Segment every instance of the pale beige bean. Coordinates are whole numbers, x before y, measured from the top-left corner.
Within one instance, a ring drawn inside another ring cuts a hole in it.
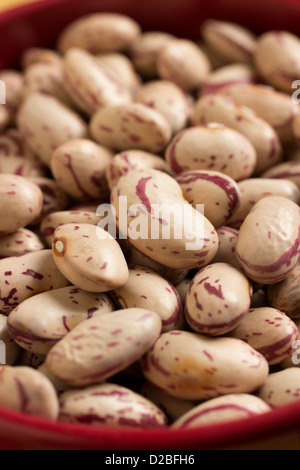
[[[19,110],[17,118],[18,127],[25,139],[31,149],[38,154],[40,159],[45,165],[49,166],[51,157],[54,150],[60,145],[69,140],[79,138],[84,138],[87,133],[87,126],[81,117],[73,111],[68,108],[54,97],[35,92],[29,95],[23,102]]]
[[[8,321],[8,330],[12,338],[24,349],[38,354],[42,354],[46,355],[51,348],[53,346],[78,324],[82,321],[114,310],[114,305],[107,295],[98,293],[94,294],[86,292],[72,286],[68,286],[63,288],[41,293],[34,296],[24,301],[9,314]]]
[[[42,250],[45,246],[42,241],[37,234],[25,228],[19,228],[16,232],[0,237],[0,258],[5,258],[5,257],[22,255],[33,251]]]
[[[113,426],[119,428],[132,428],[136,429],[160,428],[167,424],[167,420],[164,412],[148,399],[120,385],[107,383],[88,387],[64,392],[60,397],[60,408],[59,421],[75,423],[88,424],[94,426]]]
[[[222,335],[236,327],[248,311],[250,307],[252,288],[248,279],[241,271],[226,263],[215,263],[207,266],[198,272],[192,280],[189,287],[186,297],[185,306],[185,316],[187,321],[192,329],[197,332],[213,336]]]
[[[239,132],[223,125],[212,124],[205,126],[193,126],[183,130],[174,136],[167,148],[165,154],[165,158],[175,173],[180,173],[184,171],[199,170],[208,170],[219,171],[229,176],[237,181],[251,176],[256,165],[256,151],[250,141]]]
[[[270,365],[278,364],[292,355],[292,344],[299,338],[298,329],[292,320],[282,312],[270,307],[263,307],[259,308],[254,308],[250,309],[235,328],[229,334],[229,336],[238,338],[246,342],[265,357]]]
[[[25,226],[34,220],[41,213],[42,207],[42,193],[37,185],[21,176],[6,174],[0,174],[0,208],[1,214],[0,231],[0,235],[5,235],[14,232],[20,228]]]
[[[226,223],[235,213],[238,209],[240,204],[240,191],[238,185],[232,178],[217,171],[202,170],[186,171],[175,178],[182,190],[184,198],[196,209],[198,204],[203,204],[203,212],[205,216],[212,224],[216,228]]]
[[[289,274],[285,279],[280,282],[273,285],[268,286],[267,291],[267,295],[268,301],[271,306],[284,312],[290,317],[294,319],[300,317],[300,266],[298,263],[296,266]]]
[[[269,83],[279,89],[289,94],[292,94],[292,82],[299,79],[300,67],[299,52],[300,54],[300,41],[298,37],[286,31],[268,31],[260,36],[258,39],[254,58],[256,66],[261,76]]]
[[[164,46],[175,38],[174,36],[165,32],[155,31],[150,31],[142,33],[138,38],[136,38],[129,48],[128,51],[129,56],[139,74],[141,74],[143,78],[153,79],[158,77],[157,64],[157,57]]]
[[[26,142],[20,131],[17,128],[11,127],[0,135],[0,155],[9,156],[18,156],[25,159],[35,160],[35,161],[39,162],[38,157],[31,151]]]
[[[105,174],[106,168],[111,161],[113,154],[108,148],[98,145],[92,141],[87,139],[75,139],[67,142],[58,147],[53,154],[50,163],[52,174],[57,183],[68,195],[77,200],[108,199],[109,195],[109,191]]]
[[[276,179],[285,179],[289,180],[293,182],[300,188],[300,161],[290,161],[284,162],[279,164],[272,167],[266,171],[260,176],[263,178],[274,178],[276,183]]]
[[[0,340],[4,342],[5,346],[5,364],[9,365],[10,366],[15,365],[16,362],[20,354],[21,350],[19,346],[13,339],[10,335],[8,331],[7,324],[7,316],[2,314],[0,314]]]
[[[292,345],[292,347],[291,354],[284,360],[279,364],[282,369],[286,369],[292,367],[300,367],[299,350],[299,340],[296,340]],[[300,337],[300,319],[294,318],[293,321],[298,331],[298,337]]]
[[[216,232],[213,226],[200,212],[196,210],[183,198],[180,186],[172,177],[160,171],[151,169],[133,170],[123,176],[113,188],[111,194],[111,203],[116,211],[117,225],[122,234],[134,247],[153,260],[170,268],[181,269],[187,269],[198,268],[208,263],[216,253],[218,242]],[[136,226],[142,224],[143,235],[140,236]],[[198,229],[194,230],[197,224]]]
[[[253,59],[253,55],[256,47],[256,39],[252,32],[246,28],[238,24],[231,22],[220,21],[209,19],[204,22],[201,29],[202,36],[207,44],[220,56],[229,62],[234,62],[251,63]]]
[[[157,67],[159,76],[164,79],[172,81],[186,92],[191,92],[198,88],[203,84],[211,70],[211,66],[207,57],[197,44],[189,40],[183,39],[172,40],[174,41],[167,42],[157,57]]]
[[[19,366],[20,367],[0,366],[0,396],[1,406],[5,408],[49,419],[53,421],[57,419],[59,411],[59,405],[57,396],[54,388],[49,380],[41,373],[29,367]]]
[[[238,63],[234,63],[229,65],[223,66],[214,71],[210,73],[205,82],[201,88],[201,95],[208,94],[212,94],[220,91],[224,87],[231,85],[249,84],[257,82],[257,74],[253,66],[249,64]]]
[[[183,306],[185,306],[185,302],[187,293],[189,289],[190,283],[192,279],[188,276],[183,279],[177,284],[175,286],[181,300]]]
[[[89,51],[95,53],[114,51],[120,51],[128,48],[131,44],[140,34],[140,26],[131,18],[125,15],[114,13],[94,13],[82,17],[68,24],[58,38],[58,49],[61,53],[65,53],[69,49],[73,47],[78,47]]]
[[[219,241],[218,251],[215,256],[211,262],[216,263],[220,262],[229,264],[234,267],[240,269],[240,265],[238,261],[235,253],[235,249],[237,241],[238,235],[238,230],[227,226],[222,226],[217,229],[217,233]]]
[[[15,155],[6,155],[0,154],[0,174],[14,174],[25,177],[45,176],[46,172],[44,166],[40,162],[33,159],[25,158]]]
[[[257,391],[257,395],[272,407],[278,407],[299,401],[300,395],[300,369],[296,367],[290,367],[288,369],[270,374],[262,385]]]
[[[46,376],[52,384],[56,391],[58,395],[61,395],[61,393],[71,388],[71,386],[70,386],[53,375],[49,370],[47,366],[45,361],[38,366],[37,370],[42,374]]]
[[[91,212],[95,213],[96,212],[99,205],[100,204],[96,201],[89,201],[91,202],[87,202],[76,204],[77,205],[72,205],[69,210],[72,211],[80,211]]]
[[[188,95],[181,90],[176,84],[168,80],[157,80],[155,81],[151,81],[144,84],[138,89],[134,97],[134,102],[137,102],[156,110],[164,116],[170,124],[173,134],[178,132],[187,126],[191,110],[190,102]]]
[[[113,291],[113,298],[122,309],[136,307],[155,311],[160,317],[162,321],[162,332],[174,329],[181,329],[184,324],[184,319],[182,305],[178,293],[172,284],[154,271],[149,268],[137,265],[129,265],[129,276],[127,282],[121,287]]]
[[[26,179],[28,179],[32,182],[39,187],[42,192],[43,198],[43,203],[41,212],[39,217],[35,218],[32,223],[34,225],[40,222],[44,216],[53,212],[63,210],[69,206],[70,200],[69,196],[63,191],[53,179],[45,177],[30,177]]]
[[[141,84],[141,78],[137,73],[132,63],[128,57],[123,54],[119,53],[104,53],[97,55],[97,59],[107,67],[115,74],[122,83],[133,95]]]
[[[300,200],[300,192],[295,182],[284,179],[273,179],[260,177],[262,178],[250,178],[239,182],[238,185],[240,192],[240,205],[239,207],[228,221],[228,225],[239,228],[250,211],[256,203],[261,199],[268,196],[280,196],[285,197],[298,204]]]
[[[128,173],[129,170],[136,169],[151,168],[163,171],[170,174],[172,172],[167,162],[162,158],[154,154],[140,150],[126,150],[128,151],[121,152],[115,155],[108,165],[106,169],[106,177],[110,190],[117,183],[120,177]]]
[[[294,202],[284,197],[276,196],[269,196],[258,201],[247,216],[241,226],[236,247],[236,254],[241,265],[244,270],[249,277],[256,282],[264,284],[273,284],[285,279],[297,264],[299,259],[300,229],[300,213],[298,205]]]
[[[55,231],[53,237],[52,248],[54,260],[58,268],[69,281],[77,287],[90,292],[105,292],[120,287],[125,284],[128,278],[128,268],[123,254],[118,243],[110,234],[99,227],[89,224],[65,224],[58,227]]]
[[[60,55],[55,51],[51,49],[42,48],[34,47],[25,49],[21,56],[21,65],[23,69],[25,69],[30,66],[37,63],[47,64],[60,66],[62,63],[62,59]]]
[[[42,292],[67,286],[69,283],[65,277],[59,271],[53,259],[51,250],[38,250],[24,255],[5,258],[0,261],[0,290],[1,294],[0,303],[0,312],[7,315],[22,302],[28,298]]]
[[[239,105],[229,98],[219,95],[205,95],[195,103],[193,112],[191,118],[193,125],[206,125],[211,122],[219,122],[243,134],[251,143],[255,149],[257,154],[257,160],[255,169],[255,173],[259,174],[282,160],[282,148],[277,134],[273,128],[264,120],[260,118],[250,109]]]
[[[113,106],[108,106],[97,111],[93,116],[90,123],[90,131],[93,138],[99,143],[117,151],[132,149],[138,149],[155,153],[164,149],[168,143],[171,137],[171,128],[168,122],[158,111],[149,108],[139,103],[132,103],[132,104]]]
[[[23,78],[22,74],[15,70],[7,69],[0,71],[0,80],[5,83],[5,107],[9,114],[11,122],[14,122],[16,112],[17,112],[22,100]]]
[[[244,419],[253,416],[266,413],[271,411],[271,407],[260,398],[249,394],[239,393],[241,394],[232,394],[212,399],[195,407],[179,418],[172,426],[172,428],[179,429],[187,429],[196,428],[200,426],[210,425]]]
[[[108,313],[82,322],[78,325],[54,346],[47,355],[46,364],[50,371],[57,377],[69,384],[82,386],[102,381],[121,371],[140,358],[151,346],[161,332],[161,319],[157,314],[147,310],[135,308]]]
[[[185,331],[173,331],[161,334],[152,347],[143,358],[143,369],[146,379],[171,396],[183,399],[194,400],[204,400],[222,395],[234,393],[251,393],[263,384],[268,375],[268,364],[264,357],[244,342],[235,338],[212,338],[202,335]]]
[[[40,234],[41,236],[49,247],[52,247],[52,242],[54,233],[57,227],[61,225],[73,223],[76,224],[82,224],[80,223],[88,224],[97,225],[102,218],[96,214],[97,204],[93,211],[75,210],[51,212],[51,213],[43,218],[40,225]],[[1,245],[1,238],[0,240],[0,247]]]
[[[110,69],[91,54],[79,48],[71,48],[66,54],[63,67],[65,87],[75,104],[83,111],[89,115],[91,115],[100,108],[110,105],[115,105],[129,103],[131,100],[131,95],[128,89]]]

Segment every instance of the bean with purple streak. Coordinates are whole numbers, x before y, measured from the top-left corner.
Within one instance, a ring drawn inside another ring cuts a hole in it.
[[[256,392],[258,397],[259,397],[267,403],[273,408],[286,405],[290,403],[297,402],[300,398],[300,369],[296,367],[290,367],[290,368],[270,374]]]
[[[261,175],[262,178],[266,178],[275,179],[275,183],[279,179],[284,179],[289,180],[293,182],[300,188],[300,161],[288,161],[275,165],[266,171]]]
[[[239,84],[249,84],[257,82],[258,78],[257,73],[252,65],[248,64],[238,63],[234,63],[232,64],[223,66],[211,72],[207,78],[204,84],[201,88],[200,95],[211,94],[219,92],[222,88],[230,85]]]
[[[115,52],[107,52],[105,53],[101,53],[96,56],[98,60],[104,64],[111,72],[115,74],[125,87],[129,90],[133,96],[141,84],[141,78],[137,73],[132,63],[128,57],[121,53]]]
[[[25,254],[34,251],[41,250],[45,247],[42,241],[37,234],[25,228],[21,228],[16,231],[10,234],[0,237],[0,258],[6,258],[12,256],[16,256]]]
[[[42,209],[40,215],[34,219],[31,223],[31,225],[35,225],[39,224],[44,216],[51,213],[55,211],[61,211],[65,209],[69,206],[70,202],[70,198],[59,186],[53,178],[47,177],[28,177],[27,179],[37,185],[40,189],[42,191],[43,199]]]

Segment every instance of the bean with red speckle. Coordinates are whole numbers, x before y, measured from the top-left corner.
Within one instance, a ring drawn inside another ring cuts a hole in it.
[[[34,251],[41,250],[45,247],[42,241],[37,234],[25,228],[21,228],[16,231],[10,234],[0,237],[0,258],[6,258],[12,256],[16,256],[25,254]]]
[[[296,367],[290,367],[288,369],[273,373],[268,376],[265,381],[257,391],[257,396],[259,397],[272,407],[277,407],[298,401],[300,397],[300,369]]]

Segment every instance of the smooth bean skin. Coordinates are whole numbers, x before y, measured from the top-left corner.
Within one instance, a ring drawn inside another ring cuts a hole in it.
[[[244,316],[236,327],[228,334],[232,337],[236,337],[246,342],[265,357],[270,365],[278,364],[289,357],[292,353],[292,346],[294,342],[298,340],[299,336],[298,330],[294,322],[284,313],[276,309],[269,307],[263,307],[259,308],[252,308]]]
[[[237,210],[240,204],[240,193],[238,185],[232,178],[217,171],[205,170],[197,170],[184,172],[177,176],[176,180],[179,184],[182,190],[184,198],[195,208],[197,204],[204,204],[204,215],[212,224],[216,228],[226,223]]]
[[[89,224],[65,224],[58,227],[54,232],[52,245],[53,257],[58,268],[70,282],[79,288],[91,292],[105,292],[120,287],[125,284],[128,278],[128,269],[126,261],[118,243],[110,234],[99,227]]]
[[[97,55],[97,59],[110,69],[128,90],[134,95],[138,88],[141,84],[141,78],[137,73],[132,63],[128,57],[121,53],[115,52],[109,53],[103,53]]]
[[[208,425],[237,420],[264,413],[271,411],[271,407],[260,398],[249,394],[240,393],[238,394],[232,394],[211,399],[195,407],[176,420],[171,427],[177,429],[187,429],[196,428],[199,426]]]
[[[69,49],[73,47],[78,47],[89,51],[92,53],[96,53],[114,51],[120,51],[128,48],[133,41],[140,35],[140,26],[131,18],[125,15],[114,13],[93,13],[80,18],[67,25],[58,38],[57,46],[59,51],[63,54]]]
[[[292,319],[300,317],[300,283],[299,285],[300,277],[300,266],[298,263],[296,266],[289,274],[285,279],[280,282],[273,285],[269,285],[267,288],[267,298],[270,305],[271,306],[284,312]]]
[[[201,170],[219,171],[227,175],[236,181],[244,179],[252,175],[255,167],[257,158],[255,149],[248,139],[238,132],[223,125],[212,124],[205,126],[196,125],[183,130],[176,134],[169,144],[165,152],[165,158],[175,173],[180,173],[184,171]]]
[[[10,234],[0,237],[0,258],[6,258],[6,257],[22,255],[34,251],[41,250],[46,247],[37,234],[25,228],[21,228],[16,231]]]
[[[258,396],[273,408],[283,406],[293,402],[299,401],[300,395],[300,369],[296,367],[290,367],[288,369],[270,374],[262,385],[257,391]]]
[[[190,283],[192,279],[188,276],[183,279],[177,284],[176,283],[175,287],[179,295],[183,306],[185,305],[186,296],[189,289]]]
[[[206,218],[183,199],[181,189],[178,183],[168,175],[157,170],[148,169],[130,171],[127,175],[123,176],[113,188],[111,194],[111,203],[116,210],[117,224],[123,234],[134,247],[150,258],[170,268],[190,269],[202,266],[210,261],[216,253],[218,240],[215,229]],[[139,206],[143,205],[143,219],[145,231],[142,237],[138,237],[132,230],[140,218],[130,209],[134,204]],[[123,211],[119,204],[121,196],[126,196],[128,218],[124,221],[122,217]],[[194,224],[198,223],[204,229],[199,233],[192,233],[192,228],[187,226],[187,219]]]
[[[34,47],[29,47],[24,50],[21,56],[21,63],[23,70],[30,66],[37,63],[48,64],[52,65],[61,66],[62,62],[61,56],[55,51],[51,49]]]
[[[59,405],[57,396],[54,388],[49,380],[41,373],[29,367],[24,366],[12,367],[7,365],[5,366],[0,366],[0,397],[1,405],[5,408],[45,418],[52,421],[57,419],[59,411]]]
[[[17,117],[17,121],[18,127],[32,151],[38,155],[42,163],[49,167],[53,151],[60,145],[71,139],[84,138],[87,133],[87,126],[81,117],[52,96],[48,96],[41,93],[36,92],[30,94],[21,104]]]
[[[95,141],[114,150],[119,151],[134,149],[138,149],[154,153],[156,153],[164,149],[170,140],[172,131],[169,123],[161,113],[142,104],[138,103],[131,103],[126,105],[110,106],[100,109],[93,115],[90,124],[90,132]]]
[[[11,311],[25,300],[39,293],[66,286],[70,283],[59,271],[53,259],[51,250],[45,249],[28,253],[24,255],[5,258],[0,261],[0,290],[1,294],[0,301],[0,313],[8,315]]]
[[[130,308],[134,307],[146,309],[156,312],[161,318],[162,322],[162,332],[174,329],[181,329],[184,324],[183,310],[179,296],[176,290],[172,284],[151,269],[146,267],[135,265],[129,265],[129,276],[127,282],[121,287],[113,291],[113,298],[121,308]]]
[[[31,223],[31,225],[38,225],[45,216],[55,211],[61,211],[65,209],[69,206],[70,202],[70,198],[59,186],[54,179],[46,177],[29,177],[28,179],[39,187],[42,192],[43,197],[43,201],[42,208],[40,215],[34,219]]]
[[[22,348],[37,354],[42,354],[46,355],[51,348],[53,346],[79,323],[82,321],[114,310],[114,303],[104,294],[94,294],[86,292],[72,286],[38,294],[24,301],[9,314],[8,321],[8,330],[11,336]]]
[[[298,204],[300,199],[300,192],[295,182],[285,179],[273,179],[260,177],[262,178],[251,178],[238,182],[238,187],[240,191],[240,205],[229,220],[228,225],[237,228],[239,228],[255,204],[257,202],[261,199],[268,196],[280,196],[285,197]]]
[[[92,141],[87,139],[75,139],[67,142],[56,149],[51,158],[50,166],[53,176],[57,183],[68,195],[77,200],[89,200],[96,199],[101,200],[109,197],[109,192],[105,175],[105,171],[113,156],[113,153],[105,147],[96,144]]]
[[[2,314],[0,314],[0,340],[4,342],[5,344],[5,364],[12,366],[16,363],[16,361],[20,355],[21,349],[19,346],[13,339],[10,335],[8,331],[7,324],[7,316]]]
[[[44,360],[37,368],[39,372],[47,377],[54,387],[58,395],[61,395],[61,393],[71,388],[71,386],[60,380],[52,374],[50,372]]]
[[[202,96],[206,94],[212,94],[220,91],[224,87],[231,85],[248,84],[254,83],[257,79],[257,74],[255,70],[252,65],[240,63],[235,64],[226,65],[219,68],[211,72],[207,78],[207,79],[202,87],[200,92]]]
[[[0,230],[0,236],[12,233],[27,225],[39,215],[42,209],[42,194],[38,186],[29,181],[23,177],[16,175],[4,174],[0,174],[0,209],[1,213]]]
[[[21,157],[17,156],[10,156],[8,157],[0,154],[0,173],[13,174],[25,177],[44,176],[46,172],[44,168],[41,163],[34,160],[29,159],[25,159]]]
[[[60,397],[60,408],[59,421],[75,423],[88,424],[94,426],[114,426],[120,428],[159,428],[165,426],[167,422],[166,416],[156,405],[146,398],[125,387],[115,384],[106,383],[104,384],[90,386],[83,389],[77,389],[64,392]]]
[[[216,263],[220,262],[229,264],[236,268],[240,269],[240,265],[237,259],[235,252],[236,245],[238,237],[238,230],[227,226],[222,226],[217,229],[217,231],[219,242],[218,250],[215,256],[211,262]]]
[[[243,317],[248,311],[250,307],[252,288],[250,282],[241,271],[226,263],[215,263],[207,266],[198,272],[192,280],[187,293],[185,303],[185,317],[190,326],[194,331],[212,336],[222,335],[231,330],[241,321]]]
[[[250,109],[239,105],[229,98],[219,95],[213,95],[206,95],[197,100],[194,106],[191,119],[193,125],[206,125],[211,122],[216,122],[221,123],[243,134],[251,143],[256,150],[257,158],[255,170],[256,176],[282,160],[282,147],[277,134],[273,128],[264,120],[260,118]]]
[[[143,357],[143,371],[146,379],[171,396],[189,400],[204,400],[231,393],[250,393],[256,390],[265,380],[268,375],[268,364],[264,357],[244,342],[235,338],[213,338],[191,332],[174,330],[160,335],[151,348]]]
[[[51,373],[68,384],[81,386],[103,381],[124,369],[139,359],[151,346],[161,332],[161,319],[156,313],[143,309],[133,308],[112,312],[83,321],[79,324],[53,347],[47,355],[46,364]]]
[[[287,179],[293,182],[300,188],[300,161],[289,161],[278,164],[272,167],[266,171],[260,176],[263,178],[269,178],[277,180],[278,179]]]
[[[298,205],[292,201],[284,197],[276,196],[269,196],[258,201],[247,216],[240,228],[236,248],[236,254],[239,262],[249,278],[258,283],[267,284],[274,284],[285,279],[297,264],[299,259],[300,229],[300,215]]]
[[[299,364],[300,364],[299,353],[298,349],[299,345],[298,341],[297,339],[293,345],[292,343],[292,351],[290,355],[284,360],[279,364],[282,369],[286,369],[292,367],[300,367]],[[300,338],[300,320],[296,318],[293,321],[295,325],[298,330],[298,335]]]

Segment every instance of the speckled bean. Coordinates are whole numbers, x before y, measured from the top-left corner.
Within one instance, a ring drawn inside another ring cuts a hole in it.
[[[268,301],[271,306],[284,312],[291,318],[299,318],[300,316],[300,264],[297,264],[295,267],[283,281],[267,287],[267,295]]]
[[[79,324],[53,347],[47,355],[46,364],[51,372],[60,379],[74,386],[91,384],[102,381],[124,369],[137,360],[151,347],[161,330],[161,318],[155,313],[144,309],[132,308],[109,313],[83,321]]]
[[[290,367],[288,369],[270,374],[262,385],[257,391],[257,395],[272,407],[277,407],[286,405],[293,402],[299,401],[300,395],[300,369],[295,367]]]
[[[249,64],[236,63],[228,65],[219,68],[210,73],[206,80],[201,88],[201,95],[208,94],[212,94],[220,91],[224,87],[231,85],[248,84],[257,82],[257,74],[254,68]]]
[[[271,411],[271,407],[261,399],[253,395],[240,393],[241,394],[231,394],[224,396],[211,399],[195,407],[182,416],[173,424],[172,428],[183,429],[197,428],[199,426],[211,425],[226,422],[243,419]]]
[[[18,367],[0,366],[0,398],[1,406],[10,409],[49,419],[53,421],[57,419],[59,411],[59,405],[57,396],[54,388],[49,380],[41,373],[29,367],[20,366]]]
[[[292,350],[290,355],[284,360],[279,364],[282,369],[286,369],[292,367],[300,367],[299,352],[299,340],[297,340],[292,346]],[[298,337],[300,337],[300,319],[294,318],[293,321],[298,331]]]
[[[14,155],[6,155],[0,154],[0,174],[13,174],[25,177],[45,176],[46,172],[42,164],[34,159],[26,158],[20,156]]]
[[[300,161],[288,161],[274,166],[264,172],[261,176],[263,178],[274,178],[275,180],[280,179],[285,179],[289,180],[293,182],[300,188]]]
[[[53,237],[52,248],[54,260],[58,268],[69,281],[77,287],[90,292],[105,292],[120,287],[125,284],[128,278],[128,268],[123,254],[118,243],[110,234],[99,227],[89,224],[65,224],[58,227],[55,231]]]
[[[119,81],[132,93],[134,94],[138,88],[141,83],[141,80],[129,58],[123,54],[119,53],[103,53],[98,55],[97,54],[97,59],[101,62],[113,72],[117,76]]]
[[[79,389],[64,392],[60,397],[60,408],[59,421],[86,424],[97,426],[111,426],[135,428],[159,428],[167,424],[167,420],[165,414],[156,405],[146,398],[125,387],[115,384],[107,383],[88,387],[83,390]]]
[[[97,111],[93,116],[90,123],[90,131],[93,138],[99,143],[117,151],[132,149],[138,149],[155,153],[164,149],[168,143],[171,137],[171,128],[167,120],[157,111],[139,103],[131,103],[126,105],[108,106]]]
[[[7,324],[7,316],[2,314],[0,314],[0,340],[4,342],[5,346],[5,363],[10,366],[14,365],[20,354],[21,350],[19,346],[13,339],[10,335],[8,331]]]
[[[244,342],[235,338],[213,338],[198,334],[185,331],[172,331],[161,334],[152,347],[143,357],[143,371],[146,379],[170,395],[178,398],[192,400],[204,400],[231,393],[250,393],[256,390],[265,380],[269,372],[268,364],[264,357]]]
[[[82,321],[114,310],[114,305],[107,295],[98,293],[94,294],[86,292],[72,286],[68,286],[63,288],[41,293],[34,296],[24,301],[9,314],[7,327],[10,335],[22,348],[37,354],[42,354],[46,355],[51,348],[53,346],[79,323]]]
[[[43,197],[43,203],[41,212],[39,216],[33,220],[32,225],[35,225],[41,222],[42,218],[48,214],[56,211],[60,211],[65,209],[69,206],[70,202],[70,198],[59,186],[53,179],[45,177],[28,177],[27,179],[29,180],[39,187],[42,193]]]
[[[241,226],[236,247],[236,254],[241,265],[248,276],[253,280],[259,283],[266,284],[273,284],[285,279],[292,270],[297,264],[299,259],[300,229],[300,213],[298,205],[294,202],[284,197],[276,196],[269,196],[258,201],[247,216]]]
[[[25,228],[19,228],[16,232],[0,237],[0,258],[22,255],[34,251],[41,250],[45,247],[42,241],[37,234]]]
[[[213,336],[221,335],[231,330],[241,321],[243,317],[248,311],[250,307],[252,288],[250,282],[241,271],[226,263],[215,263],[205,267],[197,273],[191,282],[186,298],[185,305],[185,316],[187,321],[192,329],[197,332]]]
[[[216,263],[220,262],[229,264],[236,268],[240,269],[240,265],[238,261],[235,253],[235,249],[237,241],[238,235],[238,230],[227,226],[222,226],[217,229],[217,233],[219,241],[218,251],[215,256],[210,263]]]

